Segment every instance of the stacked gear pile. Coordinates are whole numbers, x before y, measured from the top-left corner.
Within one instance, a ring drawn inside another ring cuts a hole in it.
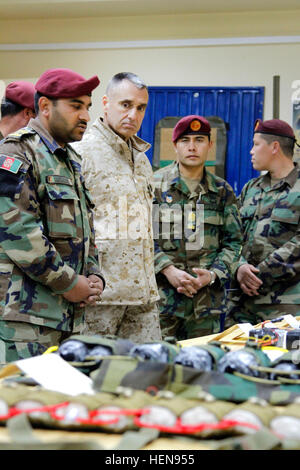
[[[214,448],[242,448],[253,445],[262,448],[300,448],[300,369],[293,362],[291,350],[272,361],[256,343],[252,342],[237,351],[231,351],[217,342],[196,346],[181,347],[166,341],[141,344],[135,344],[126,340],[96,336],[77,336],[67,339],[55,352],[79,370],[90,377],[93,381],[94,395],[83,395],[71,396],[46,390],[36,384],[25,384],[26,380],[4,379],[0,388],[0,423],[6,424],[11,418],[26,414],[33,425],[57,429],[93,430],[112,433],[138,432],[149,429],[166,436],[187,436],[196,440],[204,440]]]
[[[91,372],[95,390],[114,394],[117,376],[117,385],[147,392],[154,395],[162,391],[172,392],[174,395],[191,399],[197,399],[203,392],[211,394],[215,399],[240,403],[254,397],[261,398],[273,405],[285,405],[292,402],[300,396],[300,371],[294,367],[292,353],[288,352],[273,361],[259,348],[253,345],[234,351],[227,350],[216,343],[212,343],[195,347],[186,347],[178,350],[178,354],[166,362],[151,360],[142,360],[138,357],[130,356],[109,356],[103,357],[99,368]]]
[[[290,405],[285,408],[285,412],[277,413],[274,408],[262,400],[250,400],[238,405],[229,402],[217,400],[207,394],[192,400],[163,392],[154,397],[144,392],[122,387],[117,387],[114,394],[106,393],[97,393],[93,396],[81,395],[72,397],[56,392],[46,391],[38,387],[30,387],[23,385],[13,386],[9,383],[0,387],[1,424],[20,414],[26,414],[34,425],[52,428],[90,430],[121,433],[130,430],[137,430],[143,428],[153,428],[164,434],[186,435],[204,439],[228,436],[248,435],[268,428],[278,436],[277,429],[280,429],[281,437],[300,440],[300,414],[298,405]]]
[[[248,334],[248,341],[254,342],[262,347],[268,345],[286,349],[289,350],[299,350],[300,340],[300,324],[293,318],[293,323],[297,326],[293,328],[291,327],[286,327],[282,328],[278,327],[278,322],[279,318],[274,320],[266,321],[258,325],[258,327],[251,329]]]
[[[283,315],[283,316],[254,325],[248,324],[236,324],[216,335],[215,340],[234,349],[242,347],[250,340],[255,342],[261,346],[283,347],[285,349],[299,349],[300,343],[300,317],[294,317],[291,315]]]

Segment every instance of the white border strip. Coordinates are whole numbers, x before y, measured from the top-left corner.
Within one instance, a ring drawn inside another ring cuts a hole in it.
[[[69,50],[113,49],[149,48],[157,48],[210,46],[245,45],[272,44],[279,44],[300,43],[300,36],[264,36],[262,37],[211,38],[186,39],[164,40],[125,41],[89,42],[69,43],[13,44],[0,44],[0,51],[14,51]]]

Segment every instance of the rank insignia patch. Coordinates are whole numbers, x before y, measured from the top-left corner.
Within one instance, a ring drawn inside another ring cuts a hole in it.
[[[16,174],[19,170],[22,165],[22,161],[19,160],[13,157],[5,155],[1,154],[3,155],[0,155],[0,168],[1,168]]]
[[[73,184],[71,179],[64,176],[58,175],[48,175],[46,178],[47,183],[54,184],[65,184],[71,186]]]

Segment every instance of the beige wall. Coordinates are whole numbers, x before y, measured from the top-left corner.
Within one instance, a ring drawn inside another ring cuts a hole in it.
[[[6,44],[27,43],[71,42],[96,41],[109,41],[155,39],[197,38],[202,37],[225,37],[287,35],[299,35],[300,5],[299,10],[289,11],[267,11],[239,13],[212,13],[200,14],[170,15],[118,17],[73,18],[70,10],[70,18],[65,19],[0,20],[0,43]]]
[[[0,78],[6,83],[14,79],[29,78],[33,81],[47,68],[56,67],[69,67],[88,77],[98,73],[102,84],[95,90],[91,115],[93,121],[101,110],[101,97],[104,92],[106,83],[113,74],[120,71],[132,71],[140,75],[150,86],[265,86],[265,119],[272,118],[273,75],[280,75],[280,118],[291,122],[291,106],[292,84],[294,80],[300,79],[298,60],[300,56],[300,41],[289,44],[273,44],[178,47],[161,47],[160,40],[193,39],[209,37],[214,38],[236,38],[262,36],[290,36],[299,34],[300,11],[288,12],[235,14],[166,16],[154,17],[104,18],[56,20],[0,21]],[[71,42],[78,43],[74,50],[47,50],[21,50],[9,51],[3,50],[7,44],[44,44],[45,48],[54,43],[66,43],[68,48]],[[107,41],[138,41],[127,48],[107,49]],[[156,47],[130,47],[144,40],[157,40]],[[88,50],[81,49],[85,42],[101,41],[100,47]]]

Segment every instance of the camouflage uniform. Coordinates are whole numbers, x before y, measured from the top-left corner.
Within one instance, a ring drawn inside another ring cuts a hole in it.
[[[0,324],[0,361],[10,361],[40,353],[77,329],[82,322],[84,310],[67,301],[61,294],[73,288],[76,283],[78,274],[87,275],[93,274],[100,275],[92,227],[92,205],[81,175],[80,157],[68,144],[65,149],[59,147],[37,118],[30,121],[30,127],[24,128],[6,137],[0,144],[0,192],[1,198],[0,221],[0,309],[2,317]]]
[[[269,173],[249,181],[244,187],[239,198],[240,211],[243,225],[244,239],[242,255],[239,265],[246,263],[252,264],[259,269],[258,277],[264,282],[259,291],[260,295],[251,297],[241,292],[233,297],[233,306],[228,323],[233,322],[248,322],[255,324],[265,320],[278,317],[282,314],[289,313],[296,316],[300,314],[300,219],[300,169],[296,163],[295,168],[284,178],[272,187]]]
[[[96,242],[99,252],[99,263],[106,282],[106,287],[101,300],[96,307],[87,307],[86,312],[86,326],[84,334],[115,334],[137,341],[161,339],[158,309],[156,304],[158,293],[154,269],[154,254],[152,226],[153,178],[151,165],[145,153],[150,145],[136,136],[130,138],[128,144],[99,118],[93,124],[81,141],[71,144],[83,159],[82,169],[87,186],[91,193],[95,205],[94,218],[95,222]]]
[[[163,336],[175,334],[178,339],[183,339],[206,335],[220,330],[220,315],[226,311],[225,296],[225,285],[234,271],[238,260],[241,248],[241,225],[234,193],[230,186],[222,179],[204,170],[203,179],[195,191],[191,193],[180,176],[178,164],[174,163],[154,173],[155,181],[155,202],[154,217],[158,219],[157,214],[159,207],[159,221],[158,225],[159,233],[155,234],[155,267],[160,296],[160,314]],[[204,287],[191,299],[177,291],[160,271],[170,264],[193,275],[192,268],[196,267],[215,271],[218,280],[211,286]],[[175,231],[182,229],[182,235]],[[203,209],[204,219],[200,217]],[[168,224],[171,219],[170,230]]]

